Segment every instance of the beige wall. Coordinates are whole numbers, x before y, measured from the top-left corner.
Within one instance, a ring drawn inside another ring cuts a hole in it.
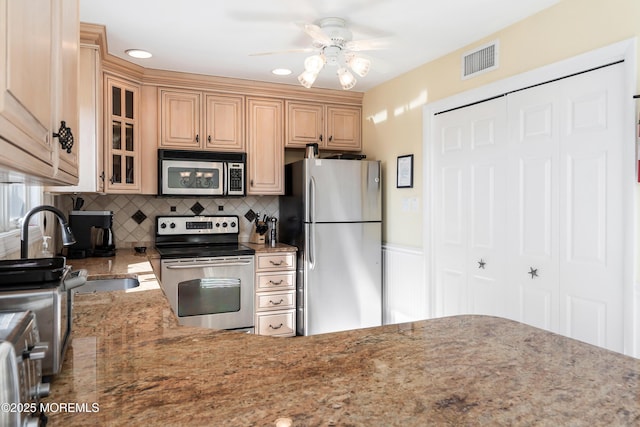
[[[626,39],[640,35],[640,0],[562,0],[559,4],[461,49],[424,65],[365,93],[363,104],[363,128],[364,150],[368,157],[383,161],[384,183],[383,242],[422,248],[423,189],[422,172],[422,105],[468,90]],[[499,69],[465,81],[460,80],[460,57],[463,52],[494,39],[500,39],[500,64]],[[396,157],[404,154],[414,154],[414,189],[396,189]],[[637,195],[640,201],[640,186]]]

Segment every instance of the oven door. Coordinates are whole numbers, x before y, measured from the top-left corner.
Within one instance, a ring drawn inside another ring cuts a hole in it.
[[[209,161],[173,160],[162,160],[159,177],[160,183],[160,195],[224,195],[225,181],[225,162]]]
[[[254,256],[249,256],[200,258],[190,259],[161,259],[161,284],[180,325],[205,327],[219,329],[243,329],[254,328]]]

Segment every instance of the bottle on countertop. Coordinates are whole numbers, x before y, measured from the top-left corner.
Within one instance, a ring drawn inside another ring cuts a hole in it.
[[[277,242],[276,227],[277,219],[274,217],[270,217],[270,236],[269,240],[270,244],[271,247],[275,247]]]

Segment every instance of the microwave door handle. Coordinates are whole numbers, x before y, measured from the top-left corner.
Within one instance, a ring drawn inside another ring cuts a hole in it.
[[[223,162],[223,171],[222,190],[223,188],[222,194],[224,195],[228,195],[228,173],[229,175],[228,168],[228,164],[227,162]]]

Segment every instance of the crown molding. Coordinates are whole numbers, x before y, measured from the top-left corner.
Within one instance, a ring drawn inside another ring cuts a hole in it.
[[[80,42],[97,46],[102,60],[103,71],[132,80],[144,85],[155,86],[168,86],[187,89],[200,90],[207,90],[239,95],[284,98],[289,100],[312,101],[318,102],[356,105],[361,106],[364,93],[329,89],[313,88],[308,89],[301,86],[206,75],[146,68],[112,55],[108,51],[106,28],[102,25],[81,22],[80,27]]]

